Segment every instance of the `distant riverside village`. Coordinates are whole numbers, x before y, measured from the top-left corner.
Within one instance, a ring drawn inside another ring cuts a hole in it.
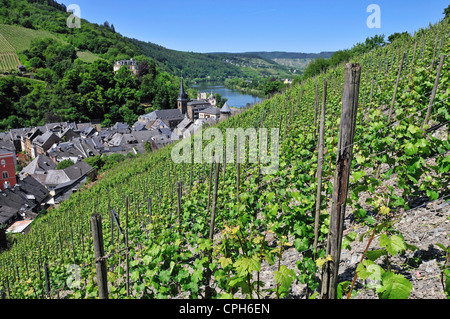
[[[232,108],[226,103],[221,108],[217,108],[213,93],[199,93],[197,99],[189,100],[181,80],[177,108],[158,110],[140,116],[132,126],[118,122],[113,127],[103,128],[97,123],[80,123],[70,122],[52,123],[37,127],[13,129],[0,134],[0,233],[26,233],[35,217],[43,210],[60,203],[82,187],[90,179],[94,179],[97,173],[95,169],[83,160],[86,158],[114,154],[126,155],[130,153],[135,155],[159,149],[173,142],[191,135],[204,125],[213,125],[234,115],[241,110]],[[58,164],[66,160],[71,160],[74,164],[63,169],[57,169]],[[28,164],[17,173],[16,172],[19,162]],[[133,68],[133,63],[121,61],[121,65]]]

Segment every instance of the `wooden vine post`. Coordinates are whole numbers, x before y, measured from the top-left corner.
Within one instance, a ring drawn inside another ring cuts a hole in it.
[[[442,55],[440,61],[440,63],[435,80],[435,81],[432,92],[427,110],[426,116],[423,125],[423,129],[425,129],[424,126],[427,125],[430,118],[432,109],[436,95],[439,84],[439,81],[441,73],[445,59],[446,55]]]
[[[215,220],[215,216],[217,203],[218,188],[218,184],[220,164],[220,155],[216,160],[215,166],[214,177],[214,187],[212,204],[211,213],[209,239],[211,243],[211,248],[207,251],[208,257],[208,265],[212,263],[212,256],[213,250],[212,245],[214,237]],[[210,285],[210,283],[212,272],[209,266],[206,267],[205,282],[205,299],[212,299],[213,290]]]
[[[361,68],[359,64],[348,63],[345,68],[345,77],[343,94],[339,136],[332,200],[332,205],[330,215],[330,221],[327,246],[326,255],[330,255],[332,259],[324,265],[321,295],[322,299],[336,299],[338,278],[338,271],[340,259],[342,238],[349,179],[352,159],[353,145],[355,130],[361,72]]]
[[[48,263],[45,263],[44,266],[45,284],[46,291],[46,295],[48,299],[51,299],[51,295],[50,280],[48,265]]]
[[[401,79],[402,69],[403,71],[403,66],[406,54],[407,53],[403,53],[402,59],[400,63],[397,78],[396,83],[394,87],[394,90],[392,98],[388,116],[388,124],[389,124],[392,117],[393,112],[397,94],[399,83]]]
[[[130,197],[126,196],[126,202],[125,221],[125,243],[126,267],[126,293],[127,297],[128,297],[130,293],[129,280],[130,275],[129,274],[129,254],[128,235],[128,220],[129,202],[129,198]]]
[[[327,80],[328,79],[324,78],[323,83],[323,97],[321,114],[320,125],[319,137],[318,148],[318,157],[317,180],[318,184],[317,188],[316,203],[315,215],[315,219],[314,236],[315,234],[314,243],[314,253],[317,249],[318,236],[319,222],[321,202],[322,184],[322,178],[324,158],[323,159],[324,153],[324,138],[325,116],[325,110],[327,90]]]
[[[392,97],[389,111],[388,116],[387,124],[390,124],[392,117],[396,100],[397,93],[400,80],[401,80],[401,76],[403,68],[404,61],[405,59],[406,53],[403,53],[402,59],[400,63],[396,82],[394,88],[393,95]],[[375,178],[378,179],[380,175],[381,165],[380,163],[377,168],[375,175]]]
[[[178,184],[177,182],[177,223],[180,233],[181,231],[181,203],[182,189],[181,180]]]
[[[93,214],[91,217],[91,226],[93,238],[95,258],[97,284],[98,282],[99,298],[102,299],[108,299],[107,279],[107,275],[106,262],[104,258],[104,250],[102,230],[102,223],[100,214]]]

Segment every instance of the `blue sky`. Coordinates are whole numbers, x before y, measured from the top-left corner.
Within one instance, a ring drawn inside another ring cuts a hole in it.
[[[347,0],[343,1],[333,0],[280,0],[274,1],[250,0],[210,1],[200,0],[185,1],[177,0],[107,0],[59,0],[66,5],[75,4],[80,6],[82,19],[101,24],[105,21],[114,24],[116,31],[125,36],[158,44],[168,48],[182,51],[205,52],[287,51],[292,52],[309,52],[334,51],[348,48],[370,36],[381,34],[389,35],[395,32],[407,31],[411,33],[443,18],[443,10],[450,4],[448,0],[412,0],[406,1],[384,0]],[[366,21],[372,13],[365,11],[370,4],[377,4],[381,11],[381,28],[368,28]]]

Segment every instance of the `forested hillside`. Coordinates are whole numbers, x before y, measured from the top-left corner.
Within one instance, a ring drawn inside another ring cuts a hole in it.
[[[180,82],[179,77],[157,69],[154,60],[143,55],[141,50],[115,31],[108,23],[97,25],[82,19],[81,28],[69,29],[66,24],[68,14],[65,7],[53,1],[16,1],[2,0],[0,12],[0,29],[15,48],[22,64],[27,67],[27,71],[35,80],[21,77],[16,70],[0,78],[0,101],[2,105],[0,112],[0,131],[11,128],[35,126],[54,121],[89,121],[94,118],[102,121],[104,125],[110,125],[118,121],[133,123],[139,115],[156,108],[171,108],[175,106]],[[143,64],[142,72],[138,76],[134,76],[125,68],[114,74],[113,65],[116,60],[133,58]]]
[[[187,86],[194,81],[209,80],[223,81],[228,78],[237,77],[241,78],[256,77],[267,75],[287,75],[284,67],[274,64],[270,66],[270,72],[266,74],[264,70],[240,67],[227,62],[221,57],[205,54],[175,51],[150,43],[124,37],[115,31],[113,23],[96,24],[82,19],[81,28],[68,28],[66,24],[69,15],[66,11],[66,7],[52,0],[0,0],[0,33],[8,40],[0,42],[0,70],[5,72],[6,77],[0,77],[0,101],[4,106],[0,112],[0,130],[40,125],[50,121],[86,121],[90,119],[99,119],[105,126],[120,120],[132,124],[142,113],[159,108],[172,108],[176,105],[180,76],[183,75]],[[113,71],[114,61],[131,58],[145,63],[144,72],[135,78],[124,70],[115,75]],[[27,67],[28,75],[39,81],[23,79],[17,71],[18,60]],[[191,91],[191,97],[195,97],[195,93]]]
[[[448,209],[430,211],[441,215],[439,225],[424,223],[432,232],[425,231],[408,240],[397,227],[400,220],[407,226],[413,210],[423,205],[432,207],[437,201],[447,208],[449,195],[450,145],[448,124],[450,120],[450,64],[449,19],[362,54],[358,54],[311,77],[216,126],[223,133],[229,128],[265,128],[269,130],[268,145],[274,145],[278,135],[271,135],[271,128],[279,128],[279,161],[275,171],[262,174],[268,163],[263,161],[236,163],[236,157],[226,163],[175,163],[171,154],[176,144],[122,163],[103,174],[101,178],[37,219],[26,236],[17,236],[10,249],[0,254],[0,286],[7,298],[97,298],[106,294],[111,298],[319,298],[324,272],[333,261],[327,253],[327,240],[330,230],[332,200],[337,157],[345,148],[339,143],[345,72],[347,62],[360,73],[358,79],[346,86],[359,84],[356,97],[353,140],[346,167],[350,168],[347,197],[341,198],[346,205],[342,249],[348,249],[353,241],[362,241],[355,264],[346,270],[354,280],[339,281],[337,298],[353,298],[368,290],[374,299],[406,299],[419,292],[417,283],[426,280],[437,284],[439,299],[449,296],[448,246]],[[423,279],[416,269],[434,259],[437,272]],[[94,248],[94,237],[104,243],[104,251]],[[287,249],[296,252],[297,259],[285,259]],[[424,246],[424,236],[433,241],[432,247]],[[198,141],[186,140],[191,149]],[[253,143],[249,142],[244,150],[246,155]],[[262,136],[258,135],[255,142],[261,146]],[[202,144],[212,149],[205,137]]]

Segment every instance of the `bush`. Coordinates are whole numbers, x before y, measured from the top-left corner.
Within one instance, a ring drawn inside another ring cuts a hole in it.
[[[57,169],[61,169],[61,170],[69,167],[75,164],[72,160],[64,160],[57,164]]]

